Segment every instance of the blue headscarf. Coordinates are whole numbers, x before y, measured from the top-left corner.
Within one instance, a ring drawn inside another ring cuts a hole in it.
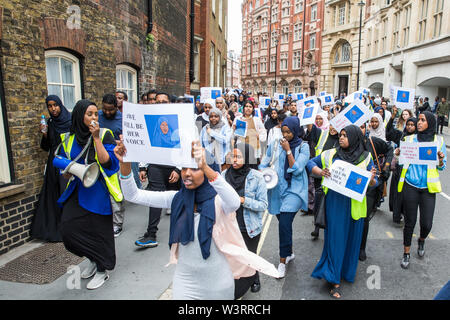
[[[182,184],[181,190],[176,194],[172,202],[171,211],[170,233],[169,238],[169,247],[174,243],[179,243],[185,245],[194,240],[194,204],[197,204],[197,210],[200,215],[200,219],[197,234],[203,259],[207,259],[210,254],[210,248],[212,236],[213,226],[215,222],[215,197],[217,193],[214,188],[210,185],[206,176],[205,176],[203,184],[197,188],[192,190],[188,189]]]
[[[383,110],[383,114],[382,117],[384,121],[385,119],[385,111],[383,107],[379,106],[380,107],[376,107],[374,110],[375,113],[380,113],[377,111],[382,110]],[[381,123],[380,125],[382,125]]]
[[[61,110],[60,114],[56,117],[52,116],[50,112],[50,117],[49,124],[51,123],[55,130],[58,135],[64,133],[68,132],[70,131],[71,123],[71,114],[66,108],[63,104],[59,97],[55,95],[49,95],[46,99],[46,106],[48,106],[49,101],[55,101],[58,106],[59,106]]]
[[[161,116],[158,120],[157,125],[154,130],[154,133],[152,139],[153,143],[151,144],[160,147],[171,148],[175,147],[179,142],[178,133],[173,131],[167,118],[163,116]],[[160,127],[163,122],[167,123],[168,129],[167,135],[163,133]]]
[[[287,126],[293,135],[292,141],[289,141],[290,148],[293,156],[295,157],[295,152],[296,148],[302,144],[302,139],[299,137],[303,137],[304,133],[304,129],[300,126],[300,122],[298,116],[292,116],[286,118],[282,123],[281,127]],[[291,182],[292,177],[292,173],[287,172],[289,165],[288,156],[286,155],[285,163],[284,168],[284,177],[287,182],[289,187]]]

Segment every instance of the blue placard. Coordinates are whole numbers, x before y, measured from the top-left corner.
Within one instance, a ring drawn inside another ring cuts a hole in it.
[[[309,103],[314,104],[315,100],[314,102],[314,99],[312,99],[304,101],[304,105],[307,105]]]
[[[313,106],[311,107],[309,107],[304,110],[303,119],[306,119],[311,118],[315,107]]]
[[[397,93],[397,98],[396,100],[397,102],[408,103],[409,101],[410,92],[408,91],[402,90],[398,90]]]
[[[303,100],[305,98],[305,94],[301,93],[302,94],[297,94],[297,100]]]
[[[213,99],[217,99],[215,98],[221,97],[221,91],[219,90],[211,90],[211,98]]]
[[[358,106],[354,105],[349,111],[345,113],[345,117],[353,124],[357,122],[364,114],[364,113]]]
[[[432,161],[437,160],[437,147],[435,146],[431,146],[427,147],[419,147],[419,160],[427,160]]]
[[[360,194],[363,194],[366,185],[368,181],[368,178],[361,175],[353,171],[351,171],[350,175],[346,183],[345,188],[351,190]]]
[[[331,102],[332,102],[332,100],[331,96],[327,95],[326,97],[325,95],[325,101],[326,103]]]
[[[244,137],[246,135],[246,131],[247,123],[244,121],[238,119],[236,120],[236,124],[235,135],[236,135]]]

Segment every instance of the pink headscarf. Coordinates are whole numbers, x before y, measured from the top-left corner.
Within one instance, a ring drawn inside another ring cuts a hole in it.
[[[316,125],[319,128],[324,131],[330,130],[329,129],[329,123],[328,116],[327,112],[323,111],[317,113],[316,117],[319,116],[323,119],[323,123],[320,127]]]

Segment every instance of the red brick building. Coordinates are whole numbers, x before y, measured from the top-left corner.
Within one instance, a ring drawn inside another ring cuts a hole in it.
[[[241,81],[244,88],[253,92],[266,92],[271,95],[276,92],[292,93],[299,92],[305,92],[314,95],[318,89],[322,48],[322,36],[324,13],[324,0],[246,0],[242,6],[243,24],[241,66]]]
[[[211,86],[224,87],[226,83],[226,78],[227,72],[226,68],[227,60],[227,20],[228,0],[193,0],[195,3],[195,16],[193,49],[193,69],[194,79],[190,86],[191,94],[199,96],[201,87],[207,87]]]

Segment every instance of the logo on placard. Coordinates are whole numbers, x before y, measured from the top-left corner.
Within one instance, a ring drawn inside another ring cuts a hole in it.
[[[219,90],[212,90],[211,93],[211,97],[212,99],[216,99],[216,98],[221,96],[221,91]]]
[[[311,118],[313,113],[314,107],[308,107],[310,108],[306,108],[304,112],[304,116],[303,117],[304,119]]]
[[[397,95],[397,102],[409,103],[409,91],[398,90]]]
[[[314,100],[312,99],[310,100],[308,100],[304,102],[305,105],[314,103]]]
[[[366,183],[368,182],[368,178],[361,175],[353,171],[352,171],[348,179],[345,187],[350,190],[351,190],[360,194],[363,194],[365,187]]]
[[[351,110],[345,114],[345,117],[353,124],[357,122],[364,114],[364,113],[360,108],[355,105],[356,106],[353,106]]]
[[[326,96],[325,98],[325,102],[331,102],[331,97],[330,96]]]
[[[419,159],[422,160],[430,160],[432,161],[437,159],[437,147],[419,147]]]

